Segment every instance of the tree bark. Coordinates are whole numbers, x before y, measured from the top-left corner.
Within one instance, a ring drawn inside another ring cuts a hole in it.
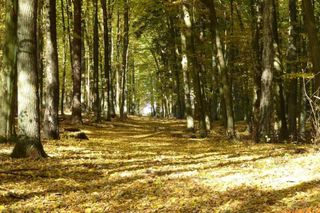
[[[64,0],[61,0],[61,13],[62,19],[63,37],[62,35],[63,43],[63,69],[62,80],[61,91],[60,108],[60,112],[63,117],[64,113],[64,101],[65,97],[66,81],[66,74],[67,56],[67,47],[66,49],[67,44],[66,39],[66,35],[67,31],[66,30],[65,13],[65,9]]]
[[[103,12],[103,16],[104,36],[104,71],[106,82],[106,86],[107,86],[106,90],[107,94],[107,110],[106,119],[107,121],[111,121],[111,107],[112,109],[111,100],[112,102],[111,95],[111,75],[110,77],[111,71],[111,59],[110,48],[109,29],[109,15],[106,3],[107,0],[101,0],[101,3]]]
[[[259,139],[263,138],[269,141],[272,131],[271,127],[272,117],[272,92],[273,70],[273,62],[274,58],[273,41],[273,5],[272,0],[264,0],[263,19],[263,47],[262,64],[263,70],[261,80],[261,97],[259,110],[260,114],[259,119]]]
[[[122,86],[121,84],[122,93],[120,105],[120,118],[123,119],[127,118],[127,105],[126,101],[127,95],[127,77],[128,65],[129,45],[129,2],[128,0],[124,0],[124,29],[123,33],[124,33],[123,37],[122,62]]]
[[[94,108],[95,112],[96,122],[100,122],[101,118],[101,108],[100,103],[99,84],[99,31],[98,27],[99,23],[98,16],[98,0],[94,0],[94,26],[93,45],[93,51],[94,71],[94,95],[95,93]]]
[[[315,80],[314,89],[319,97],[320,91],[319,92],[320,86],[320,43],[317,34],[317,30],[315,18],[314,13],[314,9],[311,0],[302,0],[302,7],[303,11],[304,23],[306,30],[309,42],[309,46],[308,44],[311,59],[313,66],[313,71],[315,76]]]
[[[288,73],[293,74],[298,72],[298,53],[297,55],[298,49],[298,42],[299,32],[297,14],[297,0],[289,0],[289,24],[290,22],[289,31],[289,46],[287,50],[287,67]],[[297,84],[298,82],[296,77],[292,77],[294,78],[290,78],[288,96],[288,114],[289,134],[295,138],[297,137],[297,121],[296,123],[297,115],[297,109],[298,105],[297,98],[298,93],[297,90]]]
[[[72,119],[73,123],[82,123],[81,106],[81,58],[82,40],[82,35],[81,14],[81,8],[82,0],[75,0],[73,1],[74,5],[74,19],[73,40],[73,46],[72,44],[73,49],[72,53],[73,57],[73,62],[72,67],[73,73],[72,77],[73,85],[73,91],[72,112]]]
[[[190,72],[189,62],[188,55],[187,41],[190,41],[191,29],[191,19],[189,11],[185,5],[182,6],[183,18],[183,22],[181,32],[181,49],[182,55],[181,59],[182,59],[181,63],[182,67],[183,77],[185,96],[185,108],[187,123],[187,130],[192,131],[194,131],[194,119],[192,109],[191,97]]]
[[[59,81],[58,58],[57,43],[56,20],[56,0],[45,0],[45,8],[44,12],[45,16],[45,32],[44,55],[45,65],[44,69],[45,75],[45,92],[46,90],[45,102],[44,121],[43,130],[44,138],[49,139],[59,139],[59,120],[58,116],[59,106]]]
[[[217,22],[216,10],[215,7],[214,0],[204,0],[204,3],[208,6],[210,13],[210,29],[211,33],[212,43],[215,44],[215,52],[218,63],[218,67],[219,73],[222,83],[222,90],[225,108],[226,116],[226,133],[228,137],[232,139],[236,136],[235,131],[234,125],[233,104],[231,89],[229,80],[228,79],[228,69],[225,58],[224,53],[223,47],[220,36],[220,33],[218,29]]]
[[[38,88],[37,61],[36,49],[37,45],[36,38],[37,6],[37,0],[18,0],[18,12],[17,19],[18,17],[17,31],[18,45],[17,60],[18,82],[18,131],[19,139],[14,148],[11,156],[15,158],[29,157],[36,158],[46,157],[46,154],[41,143],[40,136],[40,123],[39,100]]]

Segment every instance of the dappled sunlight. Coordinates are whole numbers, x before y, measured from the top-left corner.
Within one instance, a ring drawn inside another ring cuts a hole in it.
[[[207,139],[198,139],[183,137],[183,121],[167,121],[134,117],[130,117],[126,124],[118,121],[96,125],[84,125],[78,127],[89,136],[89,141],[61,137],[60,141],[45,141],[45,149],[51,157],[39,161],[11,160],[8,156],[12,148],[7,145],[0,145],[0,204],[6,208],[14,211],[22,208],[28,211],[49,211],[54,208],[62,212],[91,210],[95,212],[124,212],[129,210],[136,212],[152,212],[156,211],[175,212],[276,212],[294,208],[318,207],[320,202],[320,194],[317,190],[320,186],[320,153],[316,147],[308,146],[264,144],[247,146],[246,144],[221,141],[213,136]],[[70,127],[69,123],[63,123],[62,128]],[[175,132],[175,138],[171,132]]]

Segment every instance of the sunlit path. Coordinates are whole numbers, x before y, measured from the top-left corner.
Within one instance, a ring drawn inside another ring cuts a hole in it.
[[[184,121],[172,120],[160,120],[148,118],[131,117],[125,122],[115,121],[111,123],[90,124],[79,127],[88,135],[89,140],[79,140],[63,137],[59,142],[47,141],[43,143],[51,158],[39,161],[25,161],[21,160],[13,161],[8,158],[11,148],[7,145],[0,145],[0,207],[15,210],[24,209],[28,211],[50,211],[54,209],[58,212],[84,211],[103,212],[214,212],[273,212],[295,208],[316,207],[320,201],[320,194],[318,189],[320,185],[320,152],[311,146],[277,145],[262,144],[249,146],[244,144],[221,141],[213,136],[206,139],[200,139],[189,137],[190,133],[184,131]],[[64,123],[62,129],[68,127],[69,123]]]

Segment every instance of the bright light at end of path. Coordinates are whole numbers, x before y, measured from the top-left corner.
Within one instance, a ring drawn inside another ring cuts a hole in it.
[[[141,113],[143,116],[147,116],[151,115],[152,111],[152,107],[150,103],[149,103],[147,104],[146,104],[144,108],[143,108]]]

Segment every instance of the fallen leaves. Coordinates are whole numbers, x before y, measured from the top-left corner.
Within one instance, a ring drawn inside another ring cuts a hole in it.
[[[59,141],[45,141],[45,148],[51,157],[40,161],[10,160],[10,146],[0,144],[0,212],[13,211],[43,212],[47,211],[66,212],[279,212],[284,210],[319,206],[320,200],[320,154],[319,149],[309,146],[260,144],[250,145],[239,143],[229,143],[219,140],[221,136],[198,140],[184,136],[184,122],[172,120],[168,121],[134,117],[125,122],[102,123],[98,125],[84,125],[78,128],[87,134],[90,140],[80,142],[73,138],[63,138]],[[67,124],[63,124],[62,128],[73,128]],[[220,127],[215,127],[218,133]]]

